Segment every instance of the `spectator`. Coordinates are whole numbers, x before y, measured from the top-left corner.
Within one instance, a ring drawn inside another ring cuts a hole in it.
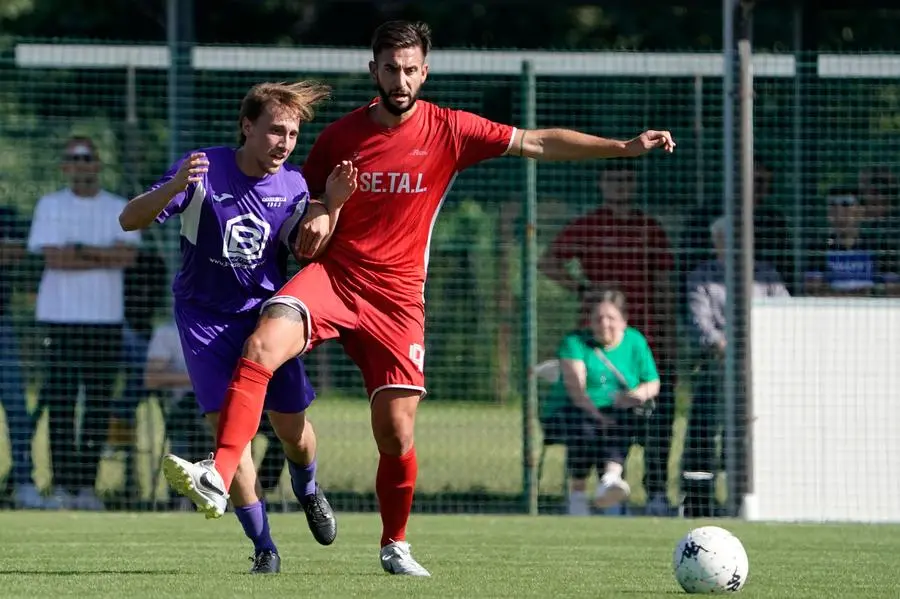
[[[135,261],[124,273],[124,318],[122,355],[124,370],[124,385],[119,398],[111,407],[111,416],[105,454],[114,456],[119,452],[124,453],[124,462],[132,461],[132,467],[126,470],[130,483],[125,485],[126,489],[136,490],[141,487],[134,481],[135,469],[133,460],[129,460],[135,448],[134,427],[137,408],[149,395],[149,391],[144,385],[147,350],[158,310],[165,307],[170,286],[165,262],[156,251],[145,245],[138,251]],[[138,500],[135,496],[125,500]]]
[[[667,237],[658,222],[634,206],[636,191],[636,176],[631,163],[607,167],[601,174],[599,185],[604,205],[567,225],[556,238],[540,262],[541,272],[565,288],[580,294],[585,307],[584,295],[593,288],[608,285],[622,290],[630,305],[630,323],[643,333],[658,359],[661,388],[657,407],[646,428],[646,438],[642,438],[646,464],[646,485],[649,497],[646,513],[657,515],[667,515],[673,512],[667,497],[669,456],[674,418],[674,391],[677,368],[675,325],[677,318],[674,307],[677,294],[671,283],[674,261]],[[584,278],[575,277],[566,268],[573,260],[580,267]]]
[[[689,275],[686,292],[690,311],[694,342],[700,347],[700,358],[698,367],[694,373],[692,401],[684,447],[683,468],[684,516],[689,517],[713,517],[715,476],[721,464],[715,458],[715,438],[721,424],[721,403],[723,387],[723,358],[727,347],[725,315],[726,290],[725,279],[725,264],[726,218],[720,216],[710,228],[716,258],[702,263]],[[764,262],[755,262],[753,297],[785,297],[790,294],[773,266]]]
[[[180,455],[201,456],[212,441],[194,399],[191,382],[188,375],[181,343],[176,326],[170,321],[154,329],[148,346],[142,386],[149,390],[165,392],[160,399],[165,416],[166,430],[171,449]],[[177,505],[184,510],[192,509],[192,504],[188,498],[179,498]]]
[[[864,170],[860,173],[859,182],[859,187],[862,203],[865,210],[865,218],[864,229],[868,229],[874,234],[882,239],[894,241],[896,247],[897,236],[900,235],[900,207],[897,202],[900,198],[900,188],[893,173],[887,167],[876,167]]]
[[[172,452],[181,455],[201,457],[212,442],[202,415],[197,406],[188,375],[179,334],[174,322],[170,321],[153,329],[146,356],[143,385],[146,389],[165,392],[167,396],[163,399],[166,427]],[[270,425],[266,426],[267,419],[263,419],[259,430],[268,440],[267,449],[257,474],[263,491],[270,491],[277,486],[285,464],[285,458],[282,447]],[[185,509],[193,509],[193,504],[187,498],[180,498],[179,506]]]
[[[13,209],[4,206],[0,211],[0,400],[5,411],[10,440],[12,463],[6,484],[12,489],[13,506],[23,509],[40,509],[54,506],[49,499],[42,496],[32,479],[33,467],[31,448],[34,423],[27,407],[18,341],[10,313],[10,303],[14,289],[13,274],[24,257],[24,240],[27,230]]]
[[[783,213],[770,198],[773,184],[773,172],[764,164],[756,158],[754,176],[754,260],[772,265],[786,283],[789,290],[794,291],[793,286],[795,272],[793,236]],[[713,258],[709,245],[708,231],[711,224],[723,214],[723,206],[721,198],[711,203],[700,207],[691,213],[686,220],[684,227],[683,251],[681,259],[682,284],[686,284],[688,275],[695,270],[699,263]]]
[[[900,251],[900,187],[897,183],[897,179],[888,167],[875,167],[862,170],[859,177],[859,186],[860,198],[866,213],[863,225],[863,234],[872,237],[882,251],[895,259]]]
[[[807,252],[809,263],[805,277],[805,293],[815,296],[871,296],[883,285],[885,295],[898,296],[898,272],[895,254],[889,250],[891,244],[896,244],[896,239],[886,239],[871,231],[867,231],[862,228],[866,213],[856,189],[845,187],[834,187],[827,194],[827,218],[828,226],[823,235],[815,236]]]
[[[28,242],[29,251],[43,255],[45,262],[37,299],[36,318],[42,330],[42,364],[43,382],[39,397],[41,407],[48,410],[55,495],[62,506],[77,509],[103,509],[103,504],[95,494],[96,475],[107,432],[114,385],[121,356],[124,311],[123,270],[133,263],[140,234],[122,231],[116,219],[127,200],[102,190],[99,185],[100,161],[95,143],[87,137],[73,137],[66,143],[62,169],[69,182],[69,187],[43,197],[37,202]],[[76,405],[80,385],[84,390],[85,398],[83,423],[79,443],[76,447]]]
[[[569,515],[589,515],[586,481],[592,467],[596,467],[600,478],[594,501],[595,508],[615,507],[629,497],[630,488],[623,478],[624,463],[634,431],[632,409],[643,406],[658,395],[660,384],[652,353],[644,337],[638,330],[627,325],[624,295],[617,291],[607,291],[597,296],[590,309],[590,328],[570,333],[562,342],[558,354],[561,375],[541,407],[540,417],[545,436],[565,444],[567,451],[567,471],[571,477],[568,507]]]

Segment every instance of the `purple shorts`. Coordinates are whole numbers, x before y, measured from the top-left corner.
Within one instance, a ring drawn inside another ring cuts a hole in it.
[[[258,317],[256,311],[238,315],[205,315],[198,310],[176,305],[174,315],[183,350],[188,373],[201,411],[205,413],[221,411],[232,376],[243,351],[245,342],[255,329]],[[264,410],[285,413],[297,413],[305,411],[315,398],[315,392],[307,376],[303,362],[298,357],[289,361],[276,370],[269,384]]]

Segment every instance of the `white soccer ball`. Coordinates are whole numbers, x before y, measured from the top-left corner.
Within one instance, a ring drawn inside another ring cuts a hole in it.
[[[687,593],[728,593],[741,591],[748,576],[749,566],[747,554],[740,540],[727,530],[714,526],[704,526],[690,531],[679,542],[675,549],[673,557],[673,566],[675,578]]]

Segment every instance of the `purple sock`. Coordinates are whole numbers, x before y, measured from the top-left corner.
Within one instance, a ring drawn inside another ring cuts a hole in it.
[[[261,500],[249,505],[235,508],[235,513],[244,530],[247,537],[253,542],[255,550],[257,554],[263,551],[272,551],[277,553],[277,549],[270,535],[270,532],[265,505]]]
[[[293,491],[298,500],[302,503],[307,495],[312,495],[316,493],[316,480],[315,480],[317,465],[316,458],[309,465],[303,466],[294,463],[289,459],[287,460],[291,478],[291,482]]]

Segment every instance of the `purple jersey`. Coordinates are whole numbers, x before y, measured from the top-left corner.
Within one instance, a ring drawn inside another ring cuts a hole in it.
[[[233,314],[255,310],[286,282],[289,234],[307,209],[309,195],[307,185],[299,169],[285,163],[277,173],[260,178],[249,177],[237,167],[235,149],[226,146],[196,150],[205,153],[210,165],[202,180],[176,195],[156,220],[161,223],[177,213],[181,216],[181,240],[182,264],[173,284],[173,291],[177,303],[220,313]],[[152,188],[159,187],[173,177],[190,152],[181,158]]]

